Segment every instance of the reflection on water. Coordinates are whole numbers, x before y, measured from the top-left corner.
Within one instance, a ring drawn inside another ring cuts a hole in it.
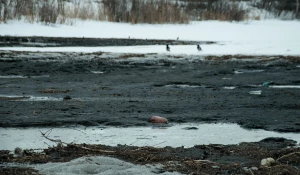
[[[16,75],[2,75],[4,76],[0,75],[0,80],[1,78],[4,79],[13,79],[28,78],[46,78],[51,76],[49,75],[44,75],[30,76]]]

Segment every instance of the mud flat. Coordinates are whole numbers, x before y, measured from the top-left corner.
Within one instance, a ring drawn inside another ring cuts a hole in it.
[[[149,54],[77,53],[58,53],[20,52],[2,51],[0,61],[0,127],[60,126],[71,124],[78,124],[88,126],[148,126],[152,124],[147,121],[151,116],[156,115],[167,117],[170,123],[200,122],[209,123],[221,122],[226,123],[236,123],[245,128],[284,132],[300,132],[300,115],[299,90],[300,80],[299,57],[257,57],[253,58],[235,56],[221,57],[207,60],[202,56],[176,56]]]
[[[235,123],[246,129],[260,129],[285,133],[300,133],[300,115],[299,111],[300,83],[300,59],[296,57],[272,56],[248,56],[234,55],[209,57],[188,55],[140,54],[91,53],[33,52],[23,52],[1,51],[0,56],[0,125],[3,129],[10,127],[57,127],[69,125],[115,127],[150,127],[149,118],[154,115],[166,117],[170,124],[187,123]],[[1,150],[1,173],[24,172],[18,168],[2,168],[5,163],[42,163],[55,161],[62,162],[87,155],[102,155],[111,156],[138,164],[154,163],[160,163],[164,165],[164,171],[176,171],[184,173],[231,174],[273,174],[279,173],[299,174],[299,149],[294,141],[281,138],[270,138],[259,142],[245,143],[234,145],[201,145],[190,148],[172,148],[138,147],[127,145],[111,146],[79,144],[66,144],[62,147],[53,147],[43,150],[39,153],[28,151],[26,156],[16,158],[9,151]],[[260,166],[260,159],[271,157],[277,161],[270,168]],[[27,172],[35,170],[26,168]]]

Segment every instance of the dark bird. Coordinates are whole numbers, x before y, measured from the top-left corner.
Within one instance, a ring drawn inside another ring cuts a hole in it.
[[[197,45],[197,49],[198,51],[202,51],[202,47],[201,49],[200,45]]]
[[[166,50],[169,51],[170,51],[170,49],[169,45],[166,45]]]

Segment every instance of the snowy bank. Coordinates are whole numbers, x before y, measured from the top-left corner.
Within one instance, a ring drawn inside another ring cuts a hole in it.
[[[21,36],[38,36],[61,37],[81,37],[104,38],[128,38],[153,39],[173,39],[199,41],[215,41],[219,43],[215,44],[202,46],[203,52],[198,52],[195,46],[171,46],[171,53],[165,51],[165,46],[139,46],[117,47],[82,47],[46,48],[2,47],[1,50],[16,50],[35,51],[92,52],[100,51],[107,52],[132,53],[157,53],[180,54],[211,55],[239,54],[250,55],[300,55],[300,34],[298,31],[300,28],[300,22],[294,21],[284,21],[270,20],[268,21],[254,21],[237,23],[233,22],[206,21],[200,22],[193,22],[187,25],[172,24],[156,25],[142,24],[134,25],[122,23],[96,22],[92,21],[86,22],[78,22],[72,26],[64,25],[48,26],[40,24],[31,24],[18,21],[11,21],[6,24],[0,24],[0,35]]]

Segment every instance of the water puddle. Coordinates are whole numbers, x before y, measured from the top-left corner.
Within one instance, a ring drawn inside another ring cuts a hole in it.
[[[1,76],[0,74],[0,78],[7,79],[11,79],[15,78],[17,79],[24,78],[28,78],[25,76],[17,75],[13,75]]]
[[[224,80],[232,80],[232,78],[226,77],[221,78]]]
[[[168,84],[170,85],[166,85],[165,87],[169,87],[184,88],[196,88],[205,87],[200,85],[196,85],[182,84]]]
[[[254,95],[261,95],[262,91],[263,90],[259,90],[255,91],[252,91],[248,92],[249,94]]]
[[[46,78],[51,76],[49,75],[43,75],[33,76],[29,76],[15,75],[3,75],[5,76],[0,75],[0,80],[1,78],[4,79],[15,79],[30,78]]]
[[[63,97],[59,97],[45,96],[27,96],[9,95],[0,95],[0,100],[15,101],[63,101],[64,99]],[[85,101],[98,101],[103,100],[106,98],[104,97],[101,98],[97,97],[82,97],[78,98],[72,98],[67,100]],[[110,98],[109,98],[110,100],[112,99]]]
[[[300,88],[300,85],[270,85],[267,87],[272,88]]]
[[[28,98],[21,101],[62,101],[63,99],[64,98],[49,97],[39,97],[31,96]]]
[[[222,88],[225,89],[232,90],[237,88],[234,86],[226,86]]]
[[[5,95],[0,95],[0,100],[5,100],[20,101],[62,101],[63,99],[64,98],[50,97],[44,97],[28,96],[17,96],[13,95],[9,96]]]
[[[235,74],[248,73],[258,73],[266,71],[264,70],[253,70],[241,69],[239,70],[235,70],[234,72]]]
[[[257,129],[253,130],[246,130],[235,124],[204,124],[189,123],[185,124],[181,124],[165,127],[129,127],[125,128],[119,127],[72,127],[48,128],[0,128],[0,142],[2,143],[0,146],[0,150],[12,150],[18,147],[25,149],[33,148],[32,149],[45,148],[56,145],[42,137],[41,132],[46,133],[47,131],[47,136],[54,139],[59,139],[67,143],[76,142],[74,143],[103,144],[112,146],[116,146],[119,144],[124,144],[138,146],[148,146],[163,147],[167,146],[178,147],[193,147],[194,145],[205,144],[237,144],[241,142],[253,142],[261,140],[268,137],[282,137],[300,142],[300,134],[290,133],[279,133]]]
[[[99,71],[91,71],[91,73],[98,74],[103,74],[105,72]]]

